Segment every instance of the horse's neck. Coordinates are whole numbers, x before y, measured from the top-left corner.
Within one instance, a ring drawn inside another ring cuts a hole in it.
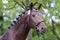
[[[26,38],[30,29],[29,24],[28,26],[27,20],[24,19],[24,23],[20,25],[20,27],[18,31],[16,32],[15,39],[13,40],[26,40]]]
[[[18,21],[15,25],[11,26],[2,36],[1,40],[14,40],[15,33],[17,32],[20,26],[20,21]]]
[[[22,24],[18,31],[16,33],[15,40],[26,40],[26,38],[30,29],[26,24]]]
[[[23,23],[26,22],[26,20],[24,20],[24,18],[18,22],[17,22],[17,24],[13,25],[13,27],[11,27],[10,29],[8,29],[8,31],[2,36],[1,40],[25,40],[28,34],[29,30],[31,29],[28,26],[26,23]],[[25,21],[23,22],[23,21]]]
[[[2,36],[1,38],[0,36],[0,40],[14,40],[15,34],[18,30],[21,24],[20,21],[21,23],[20,19],[16,24],[10,27],[9,28]]]

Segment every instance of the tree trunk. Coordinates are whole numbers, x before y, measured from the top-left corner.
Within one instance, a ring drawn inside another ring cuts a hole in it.
[[[3,33],[3,14],[4,13],[0,12],[0,30],[1,36]]]
[[[32,33],[30,29],[27,39],[30,40],[32,40]]]

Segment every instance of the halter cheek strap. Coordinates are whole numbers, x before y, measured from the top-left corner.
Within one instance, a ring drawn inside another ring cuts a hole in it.
[[[32,23],[36,24],[33,26],[37,26],[41,23],[45,21],[41,21],[37,23],[34,22],[30,16],[29,20],[30,19],[31,22],[32,20]]]

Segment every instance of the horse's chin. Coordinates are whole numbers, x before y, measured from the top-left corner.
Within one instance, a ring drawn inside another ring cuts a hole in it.
[[[43,35],[47,32],[46,31],[42,32],[43,31],[39,31],[38,33]]]
[[[44,31],[37,29],[37,32],[40,34],[45,34],[46,33],[45,29]]]

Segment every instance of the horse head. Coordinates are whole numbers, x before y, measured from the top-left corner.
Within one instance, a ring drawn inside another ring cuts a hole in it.
[[[34,8],[33,4],[31,2],[29,9],[28,8],[26,12],[25,12],[28,16],[28,20],[29,20],[28,24],[29,24],[31,28],[35,28],[38,32],[42,34],[46,32],[46,28],[45,24],[43,20],[43,17],[39,10],[41,8],[41,4],[37,7],[39,8]]]

